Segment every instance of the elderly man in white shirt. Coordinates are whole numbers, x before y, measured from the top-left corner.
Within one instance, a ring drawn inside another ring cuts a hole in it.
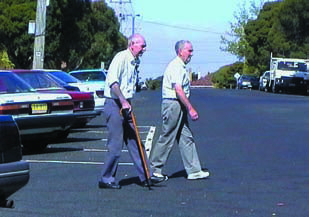
[[[188,113],[193,121],[198,119],[198,113],[191,104],[189,100],[190,92],[190,82],[188,73],[186,69],[186,64],[189,63],[193,54],[193,50],[191,42],[186,40],[181,40],[176,43],[175,48],[177,56],[170,62],[165,71],[163,79],[162,94],[162,104],[161,109],[163,121],[161,133],[158,142],[153,145],[150,156],[150,161],[154,176],[167,179],[167,176],[162,174],[162,169],[166,162],[174,144],[178,143],[185,169],[188,175],[187,179],[191,180],[207,178],[209,176],[209,172],[202,171],[193,136],[188,123]]]
[[[146,43],[144,37],[139,34],[134,34],[129,39],[128,48],[116,54],[111,63],[108,71],[106,81],[104,93],[106,99],[104,107],[104,113],[106,120],[108,131],[108,139],[107,144],[109,152],[108,151],[99,182],[99,188],[120,189],[121,187],[115,178],[119,160],[123,144],[126,144],[138,173],[142,186],[148,187],[147,186],[163,181],[163,178],[152,177],[151,179],[152,183],[147,182],[144,171],[137,144],[133,123],[119,113],[122,110],[126,110],[131,111],[131,100],[135,92],[137,77],[137,69],[139,62],[139,57],[146,51]]]

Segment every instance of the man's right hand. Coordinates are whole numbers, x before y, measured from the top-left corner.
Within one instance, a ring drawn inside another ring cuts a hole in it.
[[[123,95],[120,89],[120,87],[118,83],[114,83],[111,87],[112,92],[117,96],[120,101],[121,105],[122,105],[122,109],[128,109],[130,113],[131,111],[131,106],[130,104]]]
[[[124,99],[120,100],[120,101],[122,105],[122,109],[125,110],[126,109],[130,112],[131,112],[131,108],[132,110],[130,103],[125,99]]]
[[[193,107],[189,109],[189,114],[192,120],[194,121],[198,120],[199,117],[197,112]]]

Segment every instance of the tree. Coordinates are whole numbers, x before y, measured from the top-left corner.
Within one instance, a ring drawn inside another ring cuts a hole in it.
[[[119,32],[119,24],[112,9],[111,9],[103,2],[90,3],[89,1],[77,0],[63,0],[61,1],[54,1],[49,10],[50,10],[47,22],[47,27],[48,33],[46,37],[46,51],[49,55],[46,55],[46,67],[51,68],[59,68],[62,61],[66,62],[69,70],[80,68],[96,68],[100,67],[101,62],[105,62],[107,66],[108,66],[114,54],[120,50],[125,48],[127,44],[125,37]]]
[[[250,20],[245,26],[245,39],[247,42],[247,48],[245,52],[247,65],[254,71],[262,73],[269,68],[269,64],[270,54],[272,50],[272,44],[269,39],[273,31],[277,38],[282,38],[282,35],[277,33],[277,32],[274,28],[274,23],[276,23],[279,7],[280,9],[280,4],[274,3],[268,3],[263,6],[256,20]]]
[[[289,49],[282,50],[286,53],[282,54],[286,57],[303,58],[308,58],[309,54],[309,2],[306,0],[287,0],[282,2],[282,6],[279,11],[280,16],[278,16],[277,25],[277,32],[285,37],[280,42],[286,46],[284,47]],[[277,38],[273,37],[272,43],[276,43]],[[274,52],[275,56],[276,54],[275,50]]]
[[[36,6],[35,1],[31,0],[1,0],[0,5],[0,42],[2,50],[6,50],[10,60],[14,63],[16,68],[28,68],[32,65],[33,47],[34,38],[28,34],[28,24],[29,20],[34,20],[35,16]]]
[[[256,69],[261,74],[269,68],[269,62],[271,52],[275,57],[298,58],[308,58],[309,54],[309,11],[309,2],[305,0],[286,0],[281,2],[274,2],[265,4],[256,20],[249,21],[245,27],[245,37],[248,43],[246,54],[246,58],[248,65]]]
[[[212,81],[215,87],[222,88],[226,88],[235,87],[236,85],[236,81],[234,77],[235,74],[237,73],[242,74],[244,65],[242,62],[238,62],[231,65],[224,66],[219,69],[219,70],[212,74]]]
[[[62,62],[66,62],[69,70],[79,68],[96,68],[100,66],[102,61],[108,66],[115,53],[122,49],[126,48],[127,44],[126,38],[119,32],[119,23],[112,9],[110,8],[102,1],[93,3],[89,0],[51,0],[50,5],[47,9],[45,39],[45,51],[44,68],[60,68]],[[1,0],[0,5],[0,50],[7,50],[9,58],[17,68],[31,68],[32,64],[34,36],[27,33],[29,20],[34,20],[36,11],[36,1],[32,0]]]
[[[239,8],[239,11],[234,12],[234,15],[235,21],[230,23],[230,31],[221,36],[221,41],[222,47],[220,47],[221,50],[232,54],[237,56],[239,60],[243,60],[244,59],[247,47],[247,42],[245,38],[245,34],[244,29],[249,20],[254,19],[258,14],[262,6],[264,1],[260,0],[260,4],[256,4],[254,0],[250,0],[250,7],[251,8],[247,9],[246,1],[243,1]]]
[[[14,68],[14,64],[9,60],[7,53],[4,49],[3,51],[0,51],[0,69],[9,69]]]

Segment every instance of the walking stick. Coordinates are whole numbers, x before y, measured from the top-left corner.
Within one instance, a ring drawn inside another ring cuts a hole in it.
[[[137,127],[135,115],[134,115],[133,111],[131,111],[131,115],[134,128],[135,133],[137,138],[137,144],[140,156],[142,162],[143,170],[144,168],[144,173],[149,190],[151,190],[151,186],[150,183],[151,177],[149,169],[147,165],[145,154],[143,146],[141,142],[140,135]],[[128,110],[121,110],[121,115],[122,113],[124,117],[128,117]],[[123,114],[124,113],[126,114]]]

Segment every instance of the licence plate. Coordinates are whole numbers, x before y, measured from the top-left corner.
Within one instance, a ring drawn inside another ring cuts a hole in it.
[[[293,87],[297,86],[293,83],[290,83],[289,86]]]
[[[47,113],[47,108],[48,110],[47,104],[43,103],[41,104],[32,104],[31,106],[32,110],[32,114],[38,114]]]

